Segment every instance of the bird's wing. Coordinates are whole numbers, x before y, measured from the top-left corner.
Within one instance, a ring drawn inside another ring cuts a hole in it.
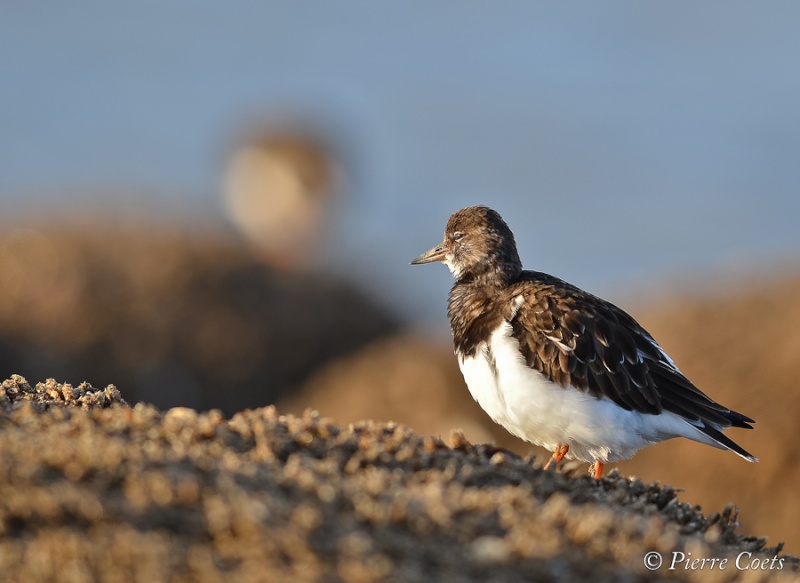
[[[625,409],[650,414],[658,414],[665,410],[675,413],[696,424],[712,424],[722,428],[731,426],[748,427],[753,420],[719,405],[694,386],[680,371],[647,331],[628,314],[616,306],[555,278],[534,272],[525,272],[525,279],[534,282],[510,290],[513,308],[507,319],[528,365],[564,387],[571,385],[598,398],[607,398]]]

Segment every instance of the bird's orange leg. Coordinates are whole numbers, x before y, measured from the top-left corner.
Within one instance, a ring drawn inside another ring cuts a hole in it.
[[[595,461],[592,467],[590,467],[590,471],[595,479],[598,480],[601,478],[604,466],[603,462]]]
[[[555,461],[555,468],[557,469],[558,465],[562,462],[569,450],[569,445],[565,444],[558,444],[550,459],[544,467],[544,470],[548,470]]]

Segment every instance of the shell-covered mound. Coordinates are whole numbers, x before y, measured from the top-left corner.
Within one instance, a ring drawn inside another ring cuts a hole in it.
[[[11,581],[353,581],[621,581],[655,580],[669,574],[692,581],[730,581],[744,574],[737,567],[748,567],[746,580],[794,580],[798,575],[798,560],[765,548],[765,540],[739,534],[733,508],[707,516],[677,498],[672,488],[611,476],[597,483],[585,475],[541,471],[537,462],[489,446],[469,444],[461,434],[453,434],[451,446],[436,438],[419,436],[402,425],[365,422],[344,429],[309,412],[300,417],[279,415],[273,407],[244,411],[227,420],[215,410],[204,414],[182,408],[161,412],[150,405],[127,406],[113,387],[102,390],[83,384],[78,389],[50,381],[32,387],[19,376],[4,382],[0,400],[0,572]],[[692,570],[690,558],[727,558]]]

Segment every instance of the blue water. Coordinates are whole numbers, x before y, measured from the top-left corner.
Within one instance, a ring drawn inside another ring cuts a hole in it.
[[[441,318],[449,276],[443,267],[409,268],[408,260],[439,241],[448,214],[476,201],[498,208],[515,230],[526,267],[552,272],[594,290],[611,291],[684,272],[703,273],[797,256],[800,251],[800,33],[800,4],[793,2],[569,2],[228,2],[159,0],[130,3],[77,1],[7,2],[0,9],[0,203],[5,218],[37,212],[80,214],[95,209],[168,213],[184,220],[223,220],[217,188],[225,154],[239,132],[254,120],[278,115],[298,119],[329,133],[347,170],[350,186],[339,210],[322,262],[328,269],[355,277],[408,316]]]

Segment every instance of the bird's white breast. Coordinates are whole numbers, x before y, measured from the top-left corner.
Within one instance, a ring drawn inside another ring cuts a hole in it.
[[[492,419],[514,435],[552,451],[560,444],[568,444],[570,448],[567,458],[589,462],[598,461],[604,462],[617,461],[632,456],[638,449],[661,440],[680,435],[696,439],[696,430],[674,414],[648,415],[626,410],[607,399],[600,399],[571,387],[562,387],[526,365],[517,340],[511,337],[511,325],[505,321],[487,341],[479,346],[474,356],[464,358],[458,354],[459,365],[471,394]]]

